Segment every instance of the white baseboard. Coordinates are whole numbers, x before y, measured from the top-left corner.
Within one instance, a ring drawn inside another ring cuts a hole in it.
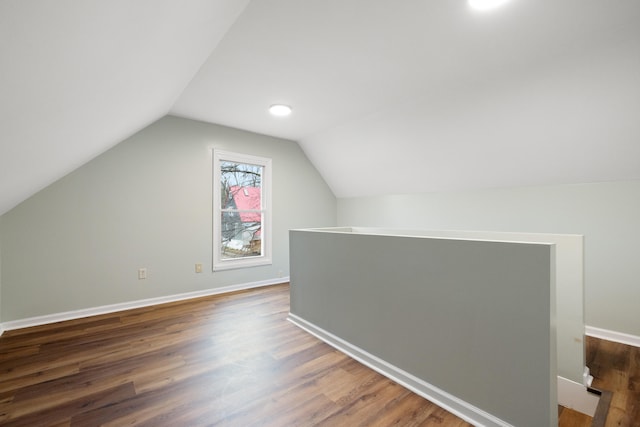
[[[266,280],[222,287],[172,295],[133,301],[77,310],[34,317],[11,321],[0,324],[0,334],[5,331],[12,330],[70,320],[98,315],[112,313],[132,309],[195,298],[232,292],[242,290],[285,283],[289,281],[289,277],[278,278]]]
[[[514,427],[506,422],[432,385],[395,366],[336,336],[289,312],[288,320],[297,326],[370,368],[454,414],[475,426],[482,427]]]
[[[620,343],[637,347],[640,347],[640,336],[633,335],[609,330],[589,326],[585,326],[585,331],[586,335],[606,340]]]
[[[592,417],[594,416],[600,397],[597,395],[588,391],[584,385],[567,379],[563,377],[558,376],[558,404],[582,413]]]

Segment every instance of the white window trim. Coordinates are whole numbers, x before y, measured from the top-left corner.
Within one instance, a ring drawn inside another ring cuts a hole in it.
[[[272,215],[271,188],[272,182],[271,175],[272,159],[214,149],[213,154],[213,271],[218,271],[272,264]],[[222,161],[227,161],[258,165],[263,166],[262,185],[262,197],[263,209],[262,242],[263,254],[259,256],[230,259],[222,259],[221,248],[221,235],[218,231],[222,229],[221,224],[221,217],[222,209],[220,205],[221,195],[220,187],[221,175],[220,169]]]

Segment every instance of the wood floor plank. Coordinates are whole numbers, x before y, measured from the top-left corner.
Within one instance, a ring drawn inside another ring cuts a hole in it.
[[[611,398],[609,410],[604,425],[608,427],[640,427],[640,394],[637,390],[637,383],[640,379],[640,348],[591,337],[587,337],[586,345],[587,353],[587,361],[594,377],[593,387],[611,392]]]
[[[318,421],[317,426],[355,425],[362,425],[372,414],[376,415],[381,408],[388,404],[394,404],[400,399],[406,395],[407,390],[385,378],[381,378],[369,386],[360,390],[357,399],[341,400],[342,405],[339,411],[324,419]]]
[[[75,352],[66,351],[62,352],[49,352],[41,350],[36,354],[10,361],[0,362],[0,379],[7,380],[38,373],[50,369],[58,368],[64,366],[75,363],[79,363],[96,355],[96,349],[84,348],[81,347]],[[117,349],[129,347],[126,342],[114,342],[107,346],[101,346],[99,350],[101,352],[117,351]]]
[[[591,426],[592,422],[592,417],[581,413],[571,409],[564,409],[559,417],[559,426],[568,427],[587,427]]]
[[[3,346],[2,350],[0,352],[0,363],[2,362],[19,359],[39,353],[40,347],[37,343],[32,345],[26,345],[15,348],[7,348]]]
[[[147,307],[9,332],[0,337],[0,424],[14,426],[212,426],[416,426],[470,426],[466,422],[391,381],[308,334],[285,320],[289,310],[289,285],[280,285]],[[593,386],[604,385],[615,389],[606,426],[639,427],[640,353],[636,349],[600,340],[588,340],[587,359],[596,379]],[[578,427],[578,418],[568,410],[560,413],[561,427]]]
[[[95,408],[109,407],[116,402],[121,402],[126,400],[135,396],[135,392],[131,383],[124,384],[108,389],[102,390],[92,393],[85,394],[78,398],[65,400],[56,405],[51,406],[44,408],[37,406],[24,413],[14,413],[12,414],[0,413],[0,420],[3,426],[12,427],[26,427],[49,426],[57,424],[70,424],[72,416],[90,411]]]
[[[363,425],[368,425],[372,427],[385,427],[389,426],[410,427],[414,427],[419,426],[426,421],[429,416],[438,408],[436,406],[424,404],[424,402],[420,397],[413,393],[408,393],[403,397],[396,401],[394,405],[387,405],[385,412],[379,413],[363,421]]]
[[[0,382],[0,393],[8,391],[13,391],[15,395],[15,390],[45,382],[66,377],[77,373],[81,370],[77,363],[72,363],[66,365],[60,366],[13,378],[7,378]]]

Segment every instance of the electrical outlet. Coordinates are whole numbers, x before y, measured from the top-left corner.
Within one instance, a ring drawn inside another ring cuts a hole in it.
[[[195,265],[195,272],[198,273],[202,273],[202,265],[203,264],[197,263]]]
[[[143,280],[147,278],[147,269],[145,268],[139,268],[138,271],[138,278],[139,280]]]

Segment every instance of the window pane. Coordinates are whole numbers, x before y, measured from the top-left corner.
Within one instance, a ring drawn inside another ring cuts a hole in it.
[[[248,212],[222,212],[221,223],[221,259],[241,258],[258,256],[262,256],[262,217],[260,213]]]
[[[271,264],[272,259],[270,235],[271,221],[271,187],[272,182],[271,169],[272,159],[214,149],[213,154],[214,178],[214,207],[215,217],[213,225],[213,267],[214,271]]]
[[[220,184],[221,186],[221,205],[222,209],[252,210],[262,210],[262,183],[263,167],[258,165],[245,164],[241,163],[222,161],[221,166]],[[253,219],[243,218],[246,221]]]

